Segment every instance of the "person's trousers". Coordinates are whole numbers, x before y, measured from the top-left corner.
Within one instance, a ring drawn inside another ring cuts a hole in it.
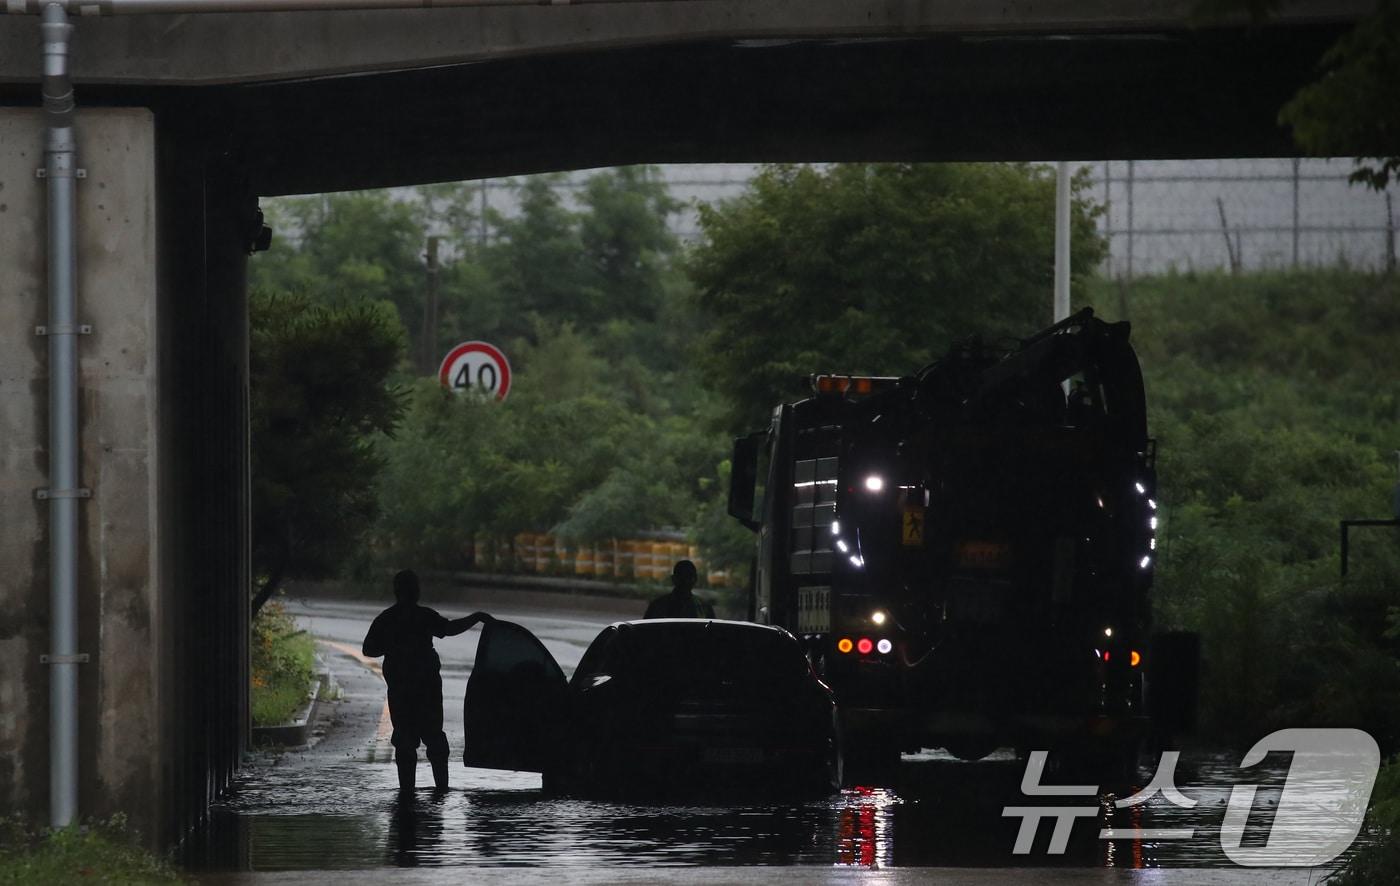
[[[423,674],[418,679],[388,678],[388,702],[393,730],[391,741],[395,749],[397,759],[415,760],[417,747],[421,742],[426,748],[426,756],[431,762],[445,763],[449,755],[448,743],[443,728],[443,710],[441,678],[435,671],[430,674]]]

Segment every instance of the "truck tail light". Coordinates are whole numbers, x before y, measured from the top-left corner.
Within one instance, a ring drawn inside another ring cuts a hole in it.
[[[861,638],[856,645],[857,650],[860,654],[865,655],[869,654],[875,646],[869,638]]]
[[[851,652],[854,644],[849,638],[842,638],[838,640],[836,646],[839,653],[846,654]]]

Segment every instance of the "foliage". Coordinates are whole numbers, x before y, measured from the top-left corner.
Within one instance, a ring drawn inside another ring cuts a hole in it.
[[[694,418],[674,415],[655,418],[628,405],[626,392],[611,391],[604,380],[608,367],[577,331],[569,327],[540,331],[538,345],[521,344],[522,367],[504,403],[451,394],[427,380],[414,387],[402,432],[384,446],[389,460],[383,483],[379,537],[387,556],[424,565],[467,566],[465,542],[477,533],[508,537],[516,533],[550,528],[566,538],[585,541],[628,535],[640,530],[689,525],[701,500],[715,491],[712,470],[726,446],[723,436],[698,430]]]
[[[1372,823],[1393,834],[1400,835],[1400,757],[1393,757],[1382,767],[1374,787],[1371,800],[1370,819]]]
[[[314,644],[310,636],[298,627],[283,605],[274,601],[264,606],[252,621],[250,653],[251,685],[251,711],[253,723],[258,726],[275,725],[289,722],[307,698],[307,689],[314,676]]]
[[[1368,818],[1373,840],[1361,846],[1342,868],[1324,881],[1331,886],[1389,886],[1400,881],[1400,758],[1393,758],[1381,768],[1373,790]]]
[[[127,829],[125,817],[119,814],[107,820],[59,829],[34,830],[21,818],[0,816],[0,884],[52,884],[77,882],[99,884],[176,884],[186,882],[172,866],[137,846],[135,836]]]
[[[769,166],[760,173],[744,196],[716,207],[700,207],[705,239],[688,261],[702,311],[711,325],[701,342],[705,376],[734,405],[729,417],[735,430],[760,424],[773,404],[800,394],[803,377],[821,371],[884,374],[911,374],[963,337],[1023,334],[1048,322],[1048,293],[1052,292],[1054,175],[1045,167],[1003,164],[837,164],[822,170],[804,166]],[[1094,229],[1095,208],[1076,198],[1072,215],[1072,265],[1080,276],[1098,264],[1106,247]],[[1087,180],[1080,177],[1074,187],[1081,192]]]
[[[266,526],[318,537],[323,518],[293,509],[331,500],[343,545],[304,545],[301,573],[332,572],[349,558],[451,568],[467,567],[470,538],[549,530],[579,541],[664,528],[685,530],[714,564],[746,573],[753,537],[726,514],[728,427],[754,427],[775,402],[804,394],[793,382],[816,370],[907,374],[966,335],[1022,335],[1045,324],[1052,285],[1052,176],[1037,166],[839,165],[823,168],[769,166],[744,198],[702,211],[706,240],[685,256],[665,229],[675,205],[646,170],[617,170],[594,175],[570,202],[547,177],[519,182],[521,212],[509,218],[488,213],[489,236],[480,237],[473,185],[432,186],[398,198],[292,202],[302,232],[263,280],[304,287],[297,295],[261,295],[255,300],[254,497],[294,515],[289,523],[258,521],[259,570],[270,573]],[[1204,639],[1203,720],[1206,734],[1246,743],[1279,726],[1346,725],[1366,728],[1387,748],[1400,743],[1400,715],[1389,702],[1400,689],[1400,546],[1389,529],[1357,532],[1348,582],[1337,580],[1337,520],[1387,515],[1400,427],[1400,396],[1387,381],[1400,376],[1400,285],[1392,278],[1336,272],[1176,275],[1137,281],[1130,289],[1082,276],[1074,287],[1089,302],[1130,312],[1145,371],[1152,431],[1159,438],[1162,520],[1156,606],[1160,626],[1196,629]],[[451,395],[426,378],[407,388],[400,425],[371,419],[321,445],[323,397],[312,395],[324,364],[363,373],[355,388],[390,416],[388,328],[413,321],[421,299],[416,252],[430,230],[444,238],[439,345],[480,337],[504,344],[515,370],[515,387],[504,404]],[[1075,201],[1074,267],[1091,269],[1103,254],[1088,201]],[[311,329],[354,309],[375,314],[359,334]],[[371,359],[330,363],[330,354],[368,346]],[[317,490],[321,466],[349,485]],[[352,299],[362,291],[383,299],[372,308]]]
[[[1326,878],[1324,882],[1330,886],[1390,886],[1400,881],[1400,841],[1392,837],[1383,839],[1373,844],[1362,846],[1343,868]]]
[[[317,303],[308,295],[257,291],[250,300],[250,408],[253,515],[253,566],[264,581],[254,600],[254,613],[286,577],[331,575],[357,545],[377,512],[373,481],[382,463],[372,435],[391,433],[400,417],[401,403],[395,391],[386,387],[386,377],[401,359],[402,332],[391,308],[382,302],[345,300],[340,306]]]
[[[536,176],[517,183],[519,212],[508,217],[488,210],[489,237],[473,237],[463,228],[480,220],[471,207],[478,192],[468,184],[424,187],[390,202],[374,194],[357,203],[337,199],[292,201],[282,210],[306,236],[290,241],[262,280],[308,287],[309,267],[343,279],[349,243],[378,244],[362,263],[400,276],[413,274],[405,247],[434,231],[446,241],[440,279],[438,346],[473,337],[503,344],[514,367],[512,392],[504,404],[448,395],[428,380],[413,386],[400,431],[362,436],[366,453],[385,462],[372,550],[361,549],[356,566],[368,558],[457,568],[467,563],[468,540],[478,533],[506,538],[518,531],[556,528],[565,537],[582,540],[688,525],[705,497],[714,495],[714,467],[724,455],[728,442],[708,425],[717,401],[700,387],[691,356],[692,336],[702,323],[688,295],[688,284],[674,261],[679,247],[666,222],[679,206],[648,168],[636,167],[599,172],[585,181],[574,208],[564,199],[557,176]],[[303,298],[317,309],[342,305],[343,296],[307,287]],[[371,510],[355,499],[342,513],[357,518]],[[336,247],[315,244],[322,231],[333,233]],[[405,324],[420,316],[415,309],[398,311]]]
[[[271,249],[250,261],[251,289],[304,295],[315,303],[335,306],[385,301],[393,305],[406,329],[419,330],[422,318],[423,265],[420,258],[423,247],[423,220],[429,211],[418,203],[395,200],[386,190],[287,198],[270,202],[266,211],[275,233]]]
[[[1400,13],[1400,4],[1393,0],[1378,0],[1376,10],[1330,48],[1321,61],[1322,72],[1317,80],[1303,87],[1282,109],[1279,120],[1292,126],[1295,142],[1310,154],[1329,156],[1393,149],[1400,135]],[[1350,179],[1382,192],[1400,171],[1400,156],[1373,157],[1374,163],[1359,159]]]
[[[1292,127],[1295,145],[1314,156],[1373,155],[1358,158],[1350,180],[1381,192],[1400,171],[1400,155],[1374,156],[1377,152],[1392,151],[1400,134],[1400,18],[1400,4],[1393,0],[1376,0],[1375,8],[1327,50],[1319,61],[1317,78],[1299,89],[1280,110],[1279,121]],[[1198,22],[1214,24],[1244,13],[1252,24],[1262,24],[1288,4],[1283,0],[1198,0],[1193,11]]]
[[[1400,718],[1384,700],[1400,692],[1400,638],[1386,635],[1387,615],[1400,607],[1400,546],[1392,529],[1356,533],[1348,582],[1338,580],[1338,520],[1387,516],[1396,469],[1392,451],[1400,437],[1400,403],[1393,389],[1376,381],[1400,376],[1400,355],[1391,344],[1400,322],[1396,280],[1339,271],[1243,275],[1173,275],[1135,283],[1130,307],[1148,393],[1150,427],[1158,439],[1162,550],[1156,582],[1157,612],[1164,625],[1198,630],[1203,636],[1202,712],[1206,731],[1245,743],[1282,726],[1345,725],[1366,728],[1387,748],[1400,743]],[[1109,284],[1091,285],[1088,298],[1111,303]]]

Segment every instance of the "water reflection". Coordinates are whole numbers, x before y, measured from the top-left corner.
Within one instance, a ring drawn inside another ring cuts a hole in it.
[[[882,867],[894,864],[893,841],[893,807],[901,802],[891,789],[865,786],[857,786],[843,791],[835,841],[836,865]]]
[[[210,825],[186,845],[186,863],[197,869],[338,869],[382,866],[825,865],[882,868],[894,866],[1001,866],[1166,867],[1231,866],[1219,843],[1219,831],[1233,783],[1260,784],[1246,840],[1263,841],[1288,766],[1285,758],[1241,771],[1229,755],[1200,755],[1182,760],[1175,784],[1198,803],[1192,809],[1176,806],[1157,795],[1140,805],[1118,808],[1115,800],[1132,795],[1148,782],[1104,786],[1098,798],[1023,797],[1019,791],[1023,766],[1009,753],[973,765],[937,753],[908,757],[887,783],[859,783],[824,801],[801,804],[677,805],[645,806],[548,797],[540,793],[538,776],[471,770],[452,776],[469,787],[441,794],[425,788],[405,801],[395,797],[393,765],[352,760],[317,769],[271,767],[244,778],[237,793],[214,811]],[[1012,855],[1020,820],[1002,816],[1004,805],[1069,805],[1098,802],[1098,816],[1076,820],[1064,855],[1047,855],[1050,822],[1043,822],[1030,855]],[[1194,838],[1183,842],[1140,838],[1099,840],[1099,829],[1195,828]]]

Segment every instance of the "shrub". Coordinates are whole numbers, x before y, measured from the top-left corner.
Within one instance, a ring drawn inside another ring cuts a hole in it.
[[[300,629],[281,603],[271,602],[264,606],[253,620],[251,647],[251,671],[252,675],[251,710],[254,725],[272,725],[289,721],[307,697],[307,689],[314,676],[314,644],[310,636]]]

